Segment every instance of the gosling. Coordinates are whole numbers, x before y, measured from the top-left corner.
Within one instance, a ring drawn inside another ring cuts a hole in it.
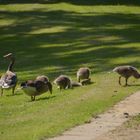
[[[77,72],[77,79],[79,83],[81,79],[89,79],[90,73],[90,69],[86,67],[84,68],[80,68]]]
[[[68,76],[64,75],[61,75],[55,79],[53,83],[57,85],[60,90],[63,89],[67,89],[72,88],[71,80]]]
[[[115,68],[114,67],[113,72],[117,72],[120,76],[119,77],[119,82],[118,80],[120,86],[121,84],[121,78],[124,77],[125,79],[125,86],[129,85],[128,84],[128,81],[129,77],[133,76],[133,77],[137,79],[140,78],[140,74],[136,68],[132,66],[119,66]]]
[[[85,79],[81,81],[82,86],[83,85],[87,85],[91,83],[91,79],[89,78],[90,79]]]

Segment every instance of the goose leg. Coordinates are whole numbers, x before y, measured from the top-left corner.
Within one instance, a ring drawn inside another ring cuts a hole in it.
[[[121,85],[121,75],[119,78],[119,85]]]
[[[128,83],[128,78],[126,78],[125,81],[126,81],[125,86],[128,86],[127,81]]]
[[[35,96],[31,96],[31,101],[34,101],[35,100]]]
[[[16,86],[15,85],[12,89],[12,95],[14,95],[15,89]]]
[[[33,101],[35,101],[35,96],[33,96]]]
[[[1,97],[3,94],[3,88],[1,88]]]

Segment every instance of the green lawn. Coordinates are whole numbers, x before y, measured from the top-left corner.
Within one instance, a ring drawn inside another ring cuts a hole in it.
[[[76,71],[82,66],[87,66],[91,68],[92,72],[91,79],[92,77],[93,84],[83,87],[60,91],[54,86],[53,94],[51,96],[49,93],[39,96],[35,102],[31,102],[29,97],[25,95],[22,91],[18,91],[16,96],[11,96],[11,91],[5,91],[4,96],[0,98],[0,140],[36,140],[54,136],[60,134],[64,131],[76,125],[82,124],[91,119],[91,117],[106,110],[114,104],[129,95],[140,89],[140,81],[131,78],[129,82],[132,86],[126,87],[122,87],[118,85],[118,75],[114,73],[108,73],[116,66],[126,64],[136,66],[140,71],[140,43],[139,39],[140,35],[140,8],[136,4],[132,5],[130,4],[126,5],[117,3],[102,3],[100,4],[91,2],[91,0],[85,0],[88,1],[84,3],[71,1],[67,1],[48,3],[43,4],[38,2],[34,3],[27,2],[19,3],[14,0],[14,4],[7,2],[0,4],[0,74],[4,73],[7,67],[8,63],[2,56],[7,53],[13,52],[17,58],[14,70],[18,73],[19,83],[27,79],[32,79],[39,75],[43,74],[47,75],[50,79],[52,81],[61,74],[66,74],[72,77],[72,79],[76,80]]]

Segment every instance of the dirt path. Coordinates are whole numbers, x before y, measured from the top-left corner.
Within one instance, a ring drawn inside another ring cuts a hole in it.
[[[99,115],[99,117],[95,119],[95,118],[92,119],[90,123],[75,127],[70,130],[65,132],[60,136],[54,138],[48,139],[51,140],[99,140],[99,137],[106,134],[108,132],[113,130],[119,126],[120,126],[129,119],[129,116],[134,116],[140,113],[140,92],[138,92],[128,97],[124,100],[117,104],[110,110],[106,112],[103,114]]]
[[[140,140],[140,124],[139,126],[129,127],[128,127],[124,125],[121,126],[114,130],[107,133],[96,138],[96,140]]]

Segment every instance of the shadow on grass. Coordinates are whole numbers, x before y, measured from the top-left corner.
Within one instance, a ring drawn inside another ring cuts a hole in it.
[[[54,4],[63,2],[68,3],[70,3],[76,5],[140,5],[140,4],[139,0],[129,1],[131,0],[105,0],[107,1],[99,0],[21,0],[23,1],[15,0],[0,0],[0,4],[14,4],[12,3],[17,4],[32,4],[36,3],[41,4]]]
[[[138,85],[140,88],[140,84],[129,84],[131,85],[127,85],[131,87],[132,86],[136,87],[135,86],[137,87]]]
[[[57,97],[54,95],[52,96],[46,97],[42,97],[40,98],[38,97],[39,98],[34,101],[38,101],[43,100],[47,100]]]
[[[8,96],[18,96],[23,94],[21,93],[16,93],[13,95],[14,94],[5,95]]]
[[[47,11],[49,12],[40,11],[10,12],[6,11],[1,12],[0,17],[1,19],[14,20],[14,22],[9,25],[4,25],[0,27],[1,36],[0,37],[0,56],[1,56],[9,52],[15,53],[17,59],[16,62],[16,70],[21,72],[28,71],[29,74],[35,74],[34,70],[44,69],[41,73],[46,74],[50,77],[54,77],[59,74],[75,74],[77,69],[82,65],[89,65],[92,70],[94,67],[94,72],[102,72],[111,69],[115,66],[110,60],[115,59],[122,57],[127,58],[139,55],[139,51],[138,47],[134,47],[133,45],[129,47],[119,47],[131,43],[138,43],[140,34],[139,29],[140,18],[138,14],[132,14],[110,13],[101,14],[91,13],[81,14],[74,12],[68,12],[61,10],[55,11]],[[0,60],[2,71],[7,66],[6,61]],[[126,64],[134,64],[139,67],[139,62],[133,61],[135,62],[131,62]],[[57,67],[51,70],[47,70],[51,67]],[[52,29],[52,31],[48,30]]]

